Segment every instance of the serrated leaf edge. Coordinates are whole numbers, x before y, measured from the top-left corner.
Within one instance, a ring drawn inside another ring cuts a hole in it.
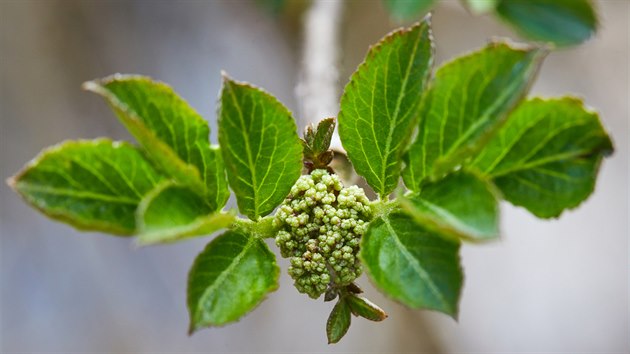
[[[45,148],[41,151],[35,157],[25,164],[19,172],[5,180],[6,184],[13,190],[29,205],[33,207],[44,215],[51,219],[63,222],[77,230],[82,231],[95,231],[106,232],[116,236],[133,236],[135,232],[120,228],[112,228],[109,224],[100,222],[81,223],[64,213],[58,212],[51,212],[42,208],[35,203],[33,203],[20,191],[18,186],[20,178],[30,169],[36,167],[39,162],[48,156],[58,152],[69,145],[92,144],[111,143],[113,147],[127,146],[134,149],[144,156],[140,150],[134,145],[124,141],[116,141],[103,137],[93,139],[71,139],[63,141]]]
[[[189,307],[190,317],[190,322],[188,332],[189,336],[204,328],[213,327],[222,327],[237,322],[249,313],[255,310],[267,297],[269,293],[276,291],[279,287],[279,281],[280,269],[275,260],[276,257],[264,241],[256,237],[249,235],[248,238],[248,243],[238,255],[238,256],[233,259],[229,267],[219,276],[223,279],[228,275],[225,275],[228,269],[232,269],[250,248],[257,242],[258,242],[265,247],[265,251],[272,255],[274,259],[274,274],[272,275],[274,284],[266,289],[266,295],[262,296],[259,301],[252,306],[248,311],[238,318],[224,323],[207,323],[200,325],[194,324],[194,318],[197,316],[191,312]],[[188,279],[190,279],[190,275],[198,262],[199,255],[203,254],[210,246],[212,242],[211,240],[199,254],[192,265],[188,274]],[[197,302],[197,303],[201,303],[203,298],[207,295],[207,288]],[[240,231],[232,231],[236,233]],[[218,279],[215,283],[219,283]]]
[[[89,81],[83,83],[82,88],[87,91],[95,93],[104,98],[114,111],[119,110],[129,116],[129,120],[120,118],[121,123],[130,130],[135,130],[142,133],[143,139],[151,140],[156,148],[159,150],[159,154],[149,154],[152,155],[162,155],[166,156],[166,160],[173,162],[182,174],[176,178],[182,178],[182,176],[188,176],[181,181],[189,185],[201,195],[205,195],[207,191],[199,170],[194,166],[182,160],[175,152],[172,148],[158,138],[156,134],[145,125],[135,111],[117,98],[105,85],[109,82],[132,79],[137,79],[146,80],[155,83],[159,86],[169,86],[164,83],[157,81],[153,81],[149,77],[138,75],[130,75],[116,74],[105,78]],[[143,145],[143,141],[136,137],[136,139]],[[160,165],[159,161],[154,161],[155,164]],[[133,124],[132,128],[126,124]],[[159,169],[165,169],[161,165]],[[180,97],[183,101],[187,103],[184,99]]]
[[[264,89],[250,83],[236,80],[231,78],[228,73],[222,70],[221,73],[223,85],[219,98],[220,102],[222,94],[225,90],[226,85],[235,85],[248,88],[259,92],[265,95],[271,99],[273,104],[278,107],[284,112],[287,113],[288,119],[293,126],[297,126],[293,117],[293,113],[273,95]],[[263,213],[259,212],[259,208],[267,202],[274,194],[277,189],[277,183],[273,193],[271,193],[265,200],[260,203],[256,203],[256,201],[259,196],[257,194],[251,197],[254,202],[254,206],[253,215],[248,215],[252,220],[256,220],[260,217],[267,215],[274,210],[288,194],[290,190],[287,190],[286,194],[279,201],[269,212]],[[299,137],[296,132],[297,140],[300,146],[300,156],[296,163],[302,166],[303,152],[303,146]],[[255,172],[255,165],[252,164],[251,157],[248,157],[248,162],[250,170]],[[228,184],[233,192],[234,189],[230,182],[229,173],[227,165],[225,169],[228,176]],[[221,120],[221,104],[218,105],[219,114],[218,115]],[[246,213],[239,204],[239,211],[247,215]],[[299,174],[295,176],[295,180],[293,183],[299,178]],[[240,198],[237,197],[237,205]],[[221,134],[221,130],[219,128],[219,134]],[[224,164],[227,159],[224,158]],[[222,147],[221,151],[225,151]],[[257,189],[254,186],[253,189]]]
[[[462,275],[462,285],[455,304],[455,308],[451,308],[449,304],[447,311],[442,311],[444,310],[429,307],[415,306],[408,304],[390,294],[386,291],[380,288],[380,287],[376,282],[372,280],[373,274],[372,276],[370,268],[360,252],[359,254],[359,258],[364,266],[365,271],[368,275],[368,279],[379,292],[391,300],[411,309],[423,310],[427,310],[446,314],[458,322],[459,310],[459,303],[462,294],[461,289],[463,289],[465,277],[461,263],[461,256],[458,252],[459,265],[459,269]],[[386,222],[384,219],[386,215],[373,219],[370,223],[380,219]],[[440,298],[443,303],[445,302],[443,296],[439,295]],[[400,240],[396,237],[396,243],[400,245]],[[392,229],[388,222],[388,229]],[[362,242],[366,238],[362,237]],[[432,290],[433,292],[438,290]]]
[[[354,87],[356,84],[355,78],[362,74],[365,69],[377,54],[381,51],[382,47],[390,42],[394,41],[397,37],[402,36],[423,26],[427,26],[427,35],[430,45],[430,56],[428,66],[428,72],[424,82],[424,93],[429,89],[428,84],[432,81],[435,52],[435,43],[432,30],[431,22],[432,14],[428,13],[423,19],[414,23],[408,27],[400,27],[390,32],[386,35],[374,45],[370,45],[364,59],[353,73],[339,101],[342,102],[347,98],[348,87]],[[400,149],[398,159],[401,159],[407,149],[404,146],[409,144],[413,132],[418,124],[418,118],[416,113],[410,124],[411,129],[406,138],[406,142],[401,144],[402,148]],[[371,173],[380,181],[381,187],[384,191],[385,181],[381,179],[382,176],[377,175],[372,167],[368,162]],[[403,169],[401,165],[400,171],[398,171],[399,179]],[[369,161],[369,157],[364,153],[364,157]],[[380,196],[380,192],[373,188]],[[421,105],[418,105],[417,109],[418,111]],[[384,163],[383,169],[387,168]],[[350,156],[346,153],[351,162]],[[391,137],[391,128],[390,130],[390,139]],[[339,115],[342,115],[340,110]],[[380,197],[384,199],[383,195]]]

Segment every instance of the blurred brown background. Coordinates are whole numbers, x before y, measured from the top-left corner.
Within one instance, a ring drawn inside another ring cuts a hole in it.
[[[383,324],[356,319],[347,336],[336,346],[326,346],[324,327],[331,304],[311,300],[293,290],[284,262],[280,289],[238,324],[205,330],[188,338],[185,293],[187,269],[208,239],[199,239],[172,245],[135,249],[129,240],[95,233],[82,233],[48,219],[26,206],[5,184],[0,185],[0,349],[4,352],[355,352],[624,352],[628,351],[628,212],[629,2],[622,0],[597,0],[602,26],[596,37],[579,47],[551,53],[531,94],[550,95],[577,94],[598,110],[616,145],[616,154],[604,162],[594,195],[577,210],[564,213],[560,220],[543,221],[507,204],[502,208],[502,240],[488,245],[464,245],[463,257],[466,279],[458,324],[442,314],[406,310],[377,293],[364,276],[359,283],[367,288],[367,295],[391,314]],[[222,68],[238,79],[255,83],[273,93],[292,110],[297,111],[294,89],[298,77],[301,45],[299,3],[292,3],[287,13],[274,16],[254,1],[158,1],[0,0],[0,178],[9,177],[43,148],[66,139],[103,137],[130,138],[101,99],[80,90],[81,82],[118,72],[145,74],[169,83],[210,121],[216,143],[215,112]],[[491,35],[516,36],[493,17],[472,17],[455,1],[441,1],[433,20],[439,62],[483,45]],[[347,0],[343,21],[341,87],[362,59],[368,47],[394,27],[378,0]]]

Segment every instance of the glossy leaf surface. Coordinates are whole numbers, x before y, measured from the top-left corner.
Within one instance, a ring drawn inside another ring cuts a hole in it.
[[[223,207],[229,196],[224,169],[219,149],[210,147],[209,138],[210,131],[207,122],[166,84],[154,81],[147,77],[126,75],[115,75],[110,77],[85,83],[83,87],[104,97],[130,132],[144,148],[153,162],[164,172],[182,184],[187,185],[200,195],[204,195],[215,210]]]
[[[531,99],[520,105],[511,115],[507,122],[473,162],[473,166],[492,178],[507,200],[516,205],[522,206],[539,217],[556,217],[565,209],[575,207],[592,193],[601,159],[612,152],[612,143],[602,126],[596,113],[586,109],[581,100],[568,97],[559,99]]]
[[[372,281],[383,293],[409,307],[436,310],[457,317],[458,305],[463,279],[459,256],[459,242],[445,239],[418,226],[411,217],[401,212],[395,212],[372,221],[366,233],[362,239],[360,255],[366,270]]]
[[[63,221],[83,230],[95,230],[122,235],[132,235],[135,230],[135,211],[143,196],[164,179],[151,165],[140,151],[129,144],[102,139],[94,140],[68,141],[45,150],[9,182],[24,199],[49,217]]]
[[[235,219],[235,214],[214,211],[212,207],[201,197],[188,188],[175,185],[170,181],[161,184],[145,196],[140,204],[136,213],[139,237],[138,242],[143,245],[172,242],[195,236],[208,235],[223,228],[230,226]]]
[[[527,93],[540,65],[545,52],[533,47],[518,47],[502,42],[493,42],[481,50],[456,59],[442,66],[437,72],[424,98],[420,115],[422,119],[416,139],[410,148],[406,157],[407,166],[403,175],[405,183],[409,189],[417,191],[426,178],[437,179],[449,172],[481,148],[491,135],[503,122],[508,113],[514,108]]]
[[[351,294],[346,296],[346,300],[349,306],[352,313],[356,316],[360,316],[369,320],[374,321],[382,321],[388,317],[386,313],[379,307],[367,299],[366,298]]]
[[[597,17],[592,1],[588,0],[500,0],[497,5],[496,10],[500,17],[512,25],[525,36],[533,39],[553,43],[559,46],[575,45],[583,42],[591,37],[595,32],[598,24]]]
[[[383,197],[391,193],[398,183],[401,171],[401,157],[405,149],[417,120],[419,104],[433,61],[433,51],[430,24],[428,19],[412,27],[393,32],[370,49],[364,62],[352,76],[341,99],[341,110],[339,116],[339,135],[347,154],[358,174],[362,175],[373,189]]]
[[[486,181],[470,173],[457,172],[439,181],[425,185],[419,193],[408,198],[403,197],[403,207],[408,214],[412,216],[417,223],[441,235],[460,238],[475,241],[481,241],[499,237],[499,209],[497,196],[495,192],[495,187]]]
[[[341,297],[334,307],[328,318],[326,328],[327,335],[328,339],[328,343],[331,344],[339,342],[343,336],[347,333],[351,323],[351,313],[350,308],[347,302]]]
[[[271,95],[248,84],[234,81],[224,75],[219,124],[219,137],[227,170],[229,183],[237,198],[239,210],[253,220],[268,214],[284,199],[299,176],[302,168],[302,146],[296,131],[296,125],[289,111]]]
[[[197,257],[190,271],[188,281],[188,306],[190,314],[190,333],[204,327],[223,325],[237,320],[258,305],[268,293],[278,288],[279,267],[276,265],[275,256],[261,239],[247,235],[240,231],[231,230],[211,241]]]

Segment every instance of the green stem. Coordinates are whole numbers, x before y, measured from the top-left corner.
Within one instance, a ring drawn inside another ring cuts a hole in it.
[[[266,216],[255,221],[248,219],[238,217],[233,224],[234,228],[242,230],[247,233],[254,235],[259,238],[263,239],[268,238],[275,238],[276,234],[280,228],[274,225],[273,221],[275,217],[271,216]]]
[[[370,203],[373,213],[373,219],[389,214],[389,213],[400,204],[397,200],[392,200],[378,199]]]

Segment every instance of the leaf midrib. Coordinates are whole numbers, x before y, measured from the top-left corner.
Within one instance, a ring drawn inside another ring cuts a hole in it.
[[[430,213],[422,212],[421,210],[417,210],[417,212],[432,220],[442,227],[444,227],[452,230],[459,235],[483,236],[485,234],[469,226],[459,218],[448,210],[440,206],[420,197],[416,201],[420,203],[435,214],[437,216],[442,218],[444,220],[441,220]]]
[[[412,266],[418,276],[426,283],[428,288],[441,303],[442,306],[450,312],[453,310],[434,283],[429,275],[422,267],[416,259],[408,252],[406,247],[402,243],[398,237],[397,233],[391,225],[389,219],[385,217],[380,218],[385,224],[390,233],[390,234],[399,250],[407,260]]]
[[[239,129],[243,135],[247,158],[247,163],[249,168],[251,172],[252,180],[252,186],[253,194],[252,201],[253,199],[254,218],[258,217],[259,213],[258,212],[259,207],[257,202],[258,198],[258,182],[257,182],[255,165],[253,163],[250,144],[249,135],[245,124],[243,112],[239,102],[238,101],[235,94],[231,83],[229,83],[230,87],[229,92],[235,107],[239,114],[239,122],[241,125],[241,129]]]
[[[394,131],[398,124],[399,115],[403,97],[405,96],[405,92],[409,79],[411,69],[417,52],[419,41],[422,36],[423,31],[422,30],[423,27],[419,27],[417,36],[413,46],[413,51],[406,69],[404,77],[399,93],[393,115],[394,119],[391,125],[390,123],[385,150],[386,154],[383,158],[381,174],[382,178],[381,183],[381,193],[385,194],[387,177],[386,174],[386,169],[390,165],[386,163],[389,155],[391,142]],[[383,195],[378,194],[383,199]],[[387,71],[387,67],[385,67],[386,73]]]
[[[563,160],[567,160],[582,157],[591,152],[591,149],[584,149],[580,150],[576,150],[566,153],[554,155],[549,157],[545,158],[538,159],[532,162],[527,163],[503,170],[498,173],[491,173],[491,178],[496,178],[524,170],[533,169],[537,167],[551,163],[556,162]]]
[[[216,277],[214,283],[204,291],[202,296],[200,297],[196,307],[198,317],[199,311],[201,305],[207,301],[207,300],[225,280],[234,269],[238,266],[240,262],[248,251],[258,239],[251,237],[247,237],[247,242],[239,254],[232,258],[232,262]],[[196,321],[197,323],[200,321]]]
[[[497,108],[508,103],[510,97],[515,90],[523,81],[515,80],[508,86],[507,90],[503,90],[499,98],[493,101],[493,104],[486,108],[481,115],[480,119],[473,123],[466,132],[457,139],[444,155],[439,158],[441,160],[447,160],[447,158],[458,150],[464,142],[468,141],[478,128],[486,124],[490,119],[492,112],[496,112]],[[510,109],[506,109],[497,120],[498,121],[504,120]],[[513,99],[513,101],[517,101],[524,96],[524,92]],[[531,68],[530,64],[529,67],[525,72],[529,72]],[[525,87],[530,80],[525,80]]]
[[[126,198],[123,196],[108,195],[104,194],[85,191],[83,192],[79,192],[75,190],[64,188],[44,186],[25,182],[18,183],[18,190],[44,193],[53,195],[75,197],[79,199],[90,199],[113,203],[136,205],[140,202],[136,199]]]

